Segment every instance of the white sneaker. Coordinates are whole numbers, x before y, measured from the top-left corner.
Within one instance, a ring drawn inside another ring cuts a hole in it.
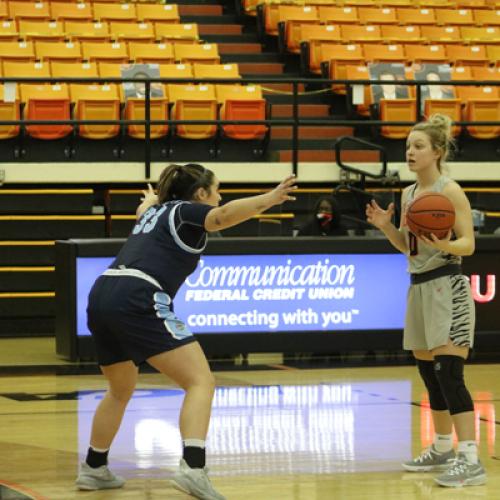
[[[207,475],[208,471],[206,467],[202,469],[200,468],[190,468],[187,464],[184,459],[181,459],[179,468],[171,481],[176,488],[201,500],[226,500],[226,498],[214,489]]]
[[[96,468],[92,468],[85,462],[80,465],[79,475],[76,481],[76,486],[81,490],[94,491],[92,490],[108,489],[121,488],[125,483],[125,479],[112,473],[106,465]]]

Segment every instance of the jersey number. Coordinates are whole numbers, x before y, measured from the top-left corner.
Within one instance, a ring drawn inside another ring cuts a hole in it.
[[[157,223],[160,216],[166,210],[167,206],[163,206],[160,208],[150,207],[146,212],[138,223],[134,227],[132,232],[134,235],[142,233],[147,233],[151,232]]]

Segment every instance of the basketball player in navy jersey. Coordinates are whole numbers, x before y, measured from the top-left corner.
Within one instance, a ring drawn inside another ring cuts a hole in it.
[[[451,120],[445,115],[432,115],[428,121],[415,125],[408,137],[406,157],[410,170],[416,174],[417,182],[404,190],[402,197],[402,220],[399,230],[391,223],[394,207],[393,203],[384,211],[374,200],[366,207],[367,221],[382,230],[394,247],[408,256],[411,285],[409,290],[404,334],[404,349],[413,351],[419,371],[428,392],[435,433],[434,441],[430,448],[414,459],[403,463],[403,469],[413,472],[444,471],[435,480],[441,486],[455,487],[485,484],[486,473],[480,461],[475,436],[474,404],[464,381],[464,363],[473,344],[475,319],[475,310],[469,283],[461,270],[462,257],[474,253],[475,244],[471,208],[465,193],[458,184],[443,174],[444,163],[448,155],[451,141]],[[441,240],[434,236],[416,238],[405,225],[405,209],[416,196],[428,192],[440,192],[449,198],[455,207],[456,219],[452,234]],[[453,426],[458,437],[458,454],[453,449]]]
[[[95,343],[98,362],[110,386],[94,415],[89,450],[76,482],[78,488],[84,490],[119,488],[124,485],[124,479],[112,473],[107,466],[107,455],[137,381],[139,364],[145,362],[175,381],[186,392],[180,415],[180,431],[183,442],[183,455],[173,480],[174,486],[200,499],[213,500],[225,499],[213,487],[208,478],[205,467],[205,444],[215,386],[215,381],[203,352],[189,328],[174,314],[172,302],[179,288],[196,267],[207,242],[207,233],[231,227],[286,201],[295,199],[292,195],[296,188],[294,176],[288,177],[275,188],[265,194],[231,201],[220,208],[219,183],[213,172],[197,164],[167,166],[160,176],[156,196],[150,185],[137,212],[137,224],[111,266],[96,281],[89,295],[88,324]]]

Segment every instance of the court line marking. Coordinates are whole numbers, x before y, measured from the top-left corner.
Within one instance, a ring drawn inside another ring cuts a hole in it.
[[[27,496],[28,499],[33,500],[49,500],[49,499],[34,491],[21,485],[8,481],[0,479],[0,485],[6,486],[10,489]]]

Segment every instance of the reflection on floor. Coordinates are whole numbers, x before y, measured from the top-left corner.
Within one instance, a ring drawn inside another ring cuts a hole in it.
[[[215,473],[225,470],[225,463],[231,461],[230,474],[275,474],[277,462],[281,473],[288,474],[394,470],[411,452],[411,381],[386,381],[357,383],[290,386],[224,387],[217,389],[214,401],[208,446],[211,467]],[[143,390],[136,393],[130,404],[112,452],[116,461],[136,463],[141,469],[156,466],[174,468],[181,451],[177,420],[183,394],[180,390]],[[86,450],[93,412],[103,392],[83,392],[79,398],[79,446],[82,453]]]

